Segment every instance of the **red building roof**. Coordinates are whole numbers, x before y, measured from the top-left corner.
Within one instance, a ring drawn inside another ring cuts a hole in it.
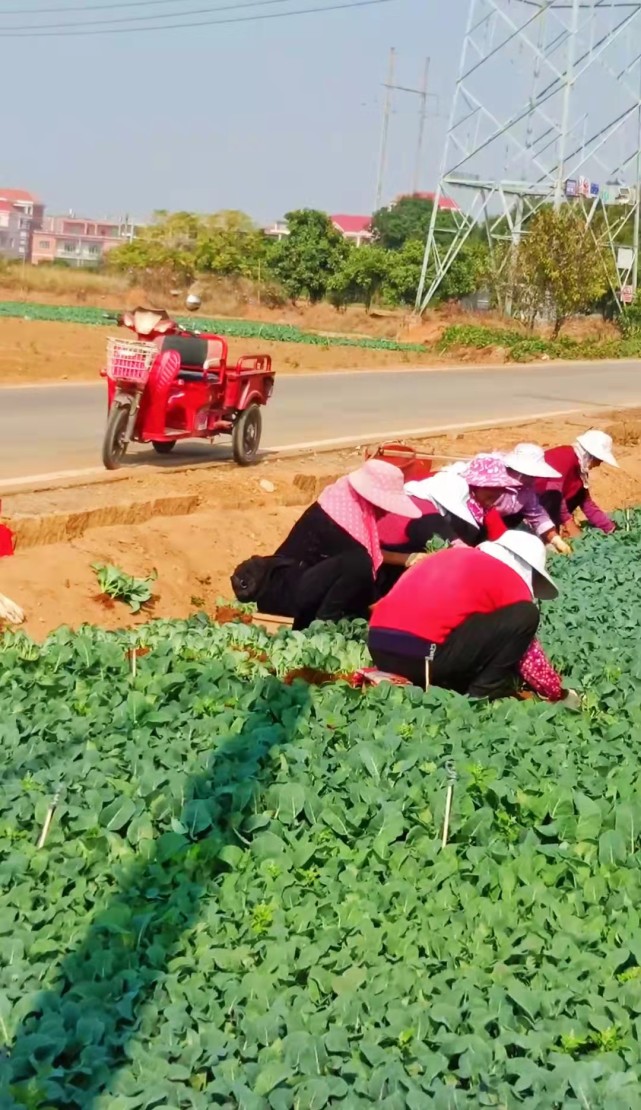
[[[397,200],[408,199],[416,199],[427,200],[434,202],[436,195],[434,192],[417,192],[409,194],[404,194],[398,197]],[[439,199],[439,210],[458,211],[459,207],[453,199],[442,195]]]
[[[9,189],[0,187],[0,200],[8,201],[12,203],[21,202],[27,202],[35,204],[41,203],[33,194],[25,190],[17,189]]]
[[[331,221],[345,234],[363,234],[371,231],[371,216],[338,214],[330,216]]]

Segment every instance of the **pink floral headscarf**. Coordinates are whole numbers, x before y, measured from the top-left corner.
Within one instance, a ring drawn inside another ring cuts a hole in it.
[[[347,477],[342,477],[323,491],[318,499],[318,503],[328,516],[366,549],[372,560],[375,574],[383,561],[377,523],[376,511],[373,505],[360,496],[352,487]]]
[[[500,489],[519,487],[521,483],[517,477],[509,472],[501,458],[491,454],[480,454],[471,460],[462,475],[470,487]]]
[[[462,476],[467,482],[472,492],[467,506],[479,524],[483,523],[485,516],[485,512],[481,505],[477,502],[473,494],[474,488],[482,488],[508,490],[517,490],[521,484],[517,476],[509,472],[501,458],[497,455],[481,453],[474,457],[462,472]]]

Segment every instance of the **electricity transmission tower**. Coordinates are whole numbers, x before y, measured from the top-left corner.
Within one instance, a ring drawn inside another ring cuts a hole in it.
[[[611,284],[619,306],[637,287],[641,162],[641,0],[469,0],[469,11],[416,304],[419,313],[428,306],[471,234],[484,230],[495,272],[510,263],[509,243],[516,245],[526,231],[527,220],[544,204],[576,204],[583,213],[594,237],[608,246],[618,278]],[[436,222],[441,198],[450,198],[459,206],[448,232]],[[636,249],[620,250],[623,243]]]

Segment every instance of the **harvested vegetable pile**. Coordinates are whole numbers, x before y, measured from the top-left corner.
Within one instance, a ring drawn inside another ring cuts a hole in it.
[[[387,339],[338,335],[323,335],[312,332],[306,332],[295,326],[273,324],[234,319],[216,319],[193,317],[176,317],[178,322],[192,329],[206,330],[223,336],[244,339],[260,339],[271,341],[330,347],[352,347],[378,350],[424,352],[425,346],[420,343],[405,343]],[[44,305],[28,302],[0,302],[0,317],[103,326],[107,325],[113,327],[113,320],[106,318],[104,312],[98,308]]]
[[[309,1110],[331,1107],[584,1107],[638,1107],[641,1076],[641,657],[638,646],[641,514],[633,514],[631,531],[586,538],[571,560],[555,560],[563,600],[547,607],[543,639],[572,682],[589,692],[583,715],[534,702],[474,706],[456,695],[381,687],[362,694],[341,682],[316,687],[281,681],[294,670],[351,671],[365,657],[360,633],[348,641],[346,628],[270,636],[251,625],[158,621],[135,633],[57,632],[41,649],[18,635],[5,640],[0,660],[0,730],[3,758],[0,847],[0,1033],[8,1044],[0,1070],[0,1106],[130,1110],[149,1107]],[[457,771],[449,843],[439,846],[449,759]],[[35,847],[56,789],[62,793],[45,848]],[[145,648],[133,677],[126,653],[142,638]]]

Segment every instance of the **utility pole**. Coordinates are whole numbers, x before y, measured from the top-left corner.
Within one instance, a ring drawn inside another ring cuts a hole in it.
[[[412,182],[412,192],[417,193],[420,187],[424,133],[428,113],[427,108],[428,99],[433,97],[438,103],[438,97],[428,92],[428,84],[430,65],[430,58],[425,59],[421,86],[417,88],[396,84],[394,80],[396,51],[391,49],[388,79],[384,86],[386,91],[384,104],[383,121],[375,206],[375,211],[381,207],[387,154],[387,144],[393,92],[401,92],[420,97],[417,142],[415,160]]]
[[[385,84],[385,93],[379,157],[378,171],[376,187],[374,211],[378,211],[382,205],[383,185],[387,154],[387,144],[392,101],[392,91],[394,87],[394,83],[396,52],[393,46],[389,53],[388,78]]]
[[[430,64],[430,57],[425,59],[422,85],[419,92],[420,100],[419,118],[416,157],[412,191],[415,193],[419,192],[422,163],[422,151],[425,125],[427,117],[428,83]]]

